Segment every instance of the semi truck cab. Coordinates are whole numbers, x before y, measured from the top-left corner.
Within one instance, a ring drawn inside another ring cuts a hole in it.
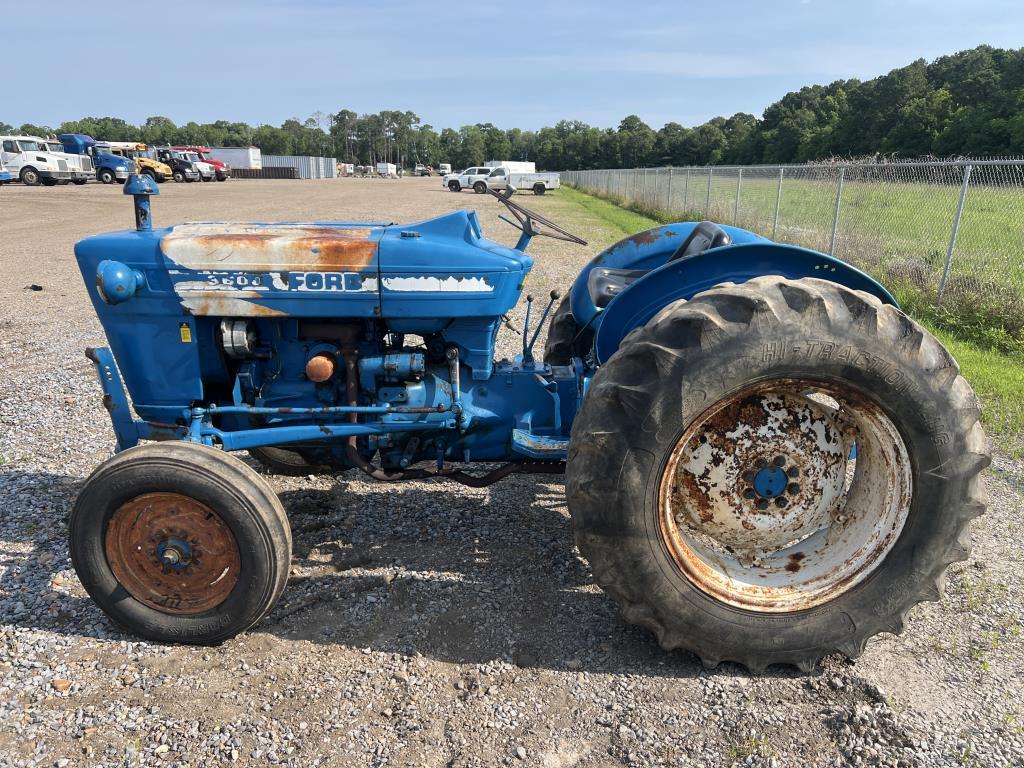
[[[110,184],[116,182],[123,183],[132,173],[136,172],[136,166],[133,160],[112,153],[108,146],[101,146],[90,136],[83,134],[59,134],[57,138],[63,147],[65,153],[89,159],[94,170],[95,178],[105,184]]]
[[[212,158],[210,147],[196,146],[175,146],[170,149],[177,151],[196,154],[201,162],[207,163],[213,167],[217,181],[225,181],[229,179],[231,175],[231,171],[230,167],[226,162]]]
[[[182,153],[174,151],[168,148],[162,148],[153,150],[157,159],[171,169],[173,179],[177,182],[189,182],[198,181],[202,178],[199,171],[192,162],[185,158]]]
[[[44,142],[35,137],[16,135],[0,136],[0,162],[11,172],[12,176],[28,186],[36,186],[40,184],[51,186],[68,181],[73,177],[68,162],[63,156],[52,153]]]
[[[71,175],[69,180],[76,185],[84,185],[93,175],[93,164],[89,157],[66,152],[61,142],[55,138],[49,138],[45,139],[37,137],[37,141],[48,149],[50,153],[62,158],[68,163],[69,171]]]

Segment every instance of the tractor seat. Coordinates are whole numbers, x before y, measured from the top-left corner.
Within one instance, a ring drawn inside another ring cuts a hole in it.
[[[714,222],[702,221],[694,227],[690,234],[668,260],[669,262],[688,257],[697,255],[711,249],[732,244],[732,238],[723,228]]]
[[[591,270],[587,281],[588,289],[591,299],[596,307],[603,308],[617,295],[629,285],[647,274],[649,270],[633,270],[598,267]]]
[[[649,270],[637,270],[606,268],[601,267],[591,270],[587,281],[590,297],[596,307],[603,308],[616,296],[632,283],[647,274]],[[713,222],[703,221],[696,225],[689,235],[665,263],[700,254],[709,249],[731,244],[732,240],[729,234],[721,227]]]

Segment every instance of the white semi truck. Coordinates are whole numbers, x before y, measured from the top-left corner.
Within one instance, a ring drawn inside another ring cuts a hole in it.
[[[50,153],[62,158],[67,162],[71,176],[70,181],[77,185],[83,185],[95,175],[91,158],[87,156],[67,153],[61,141],[55,137],[47,139],[34,137],[41,146],[45,146]]]
[[[0,140],[0,164],[6,167],[14,178],[29,186],[36,186],[40,184],[51,186],[61,183],[66,183],[72,179],[72,169],[62,153],[58,154],[51,152],[45,142],[35,137],[19,135],[1,135]]]

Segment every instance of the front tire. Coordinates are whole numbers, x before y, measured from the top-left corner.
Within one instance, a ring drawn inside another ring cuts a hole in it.
[[[538,196],[544,195],[547,191],[545,186],[540,183],[534,184],[533,190],[534,194]]]
[[[41,182],[41,177],[38,171],[31,167],[26,167],[21,171],[20,178],[21,182],[27,186],[38,186]]]
[[[879,632],[902,632],[908,610],[923,600],[937,600],[947,565],[967,557],[968,521],[984,512],[979,473],[989,462],[977,400],[948,351],[899,309],[827,280],[761,277],[740,285],[725,284],[664,308],[645,326],[633,331],[595,377],[573,426],[567,473],[567,494],[578,546],[593,568],[596,580],[621,606],[626,620],[652,629],[664,649],[690,649],[710,667],[729,659],[757,671],[777,662],[811,670],[823,656],[838,651],[852,658]]]
[[[480,181],[473,183],[473,188],[475,193],[479,194],[483,194],[487,192],[487,187],[485,183]]]
[[[149,177],[152,181],[157,182],[162,181],[162,179],[158,179],[157,174],[151,169],[147,168],[142,171],[142,174]]]
[[[291,538],[288,520],[278,498],[263,479],[242,461],[216,449],[176,441],[138,446],[110,458],[87,479],[71,513],[69,545],[73,564],[86,591],[111,618],[135,634],[157,641],[209,644],[221,642],[251,627],[271,609],[285,587],[290,566]]]
[[[177,171],[173,171],[172,176],[173,180],[177,183],[183,183],[187,180],[185,174],[181,171],[175,170]]]
[[[98,180],[104,184],[112,184],[117,179],[113,171],[104,168],[99,170],[97,173]]]
[[[88,180],[86,179],[76,179],[72,181],[74,184],[79,186],[84,185],[86,184]]]
[[[461,192],[461,186],[458,181],[453,180],[448,183],[448,187],[451,192]]]

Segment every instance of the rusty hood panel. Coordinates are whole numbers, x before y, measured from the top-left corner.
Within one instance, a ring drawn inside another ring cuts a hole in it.
[[[314,224],[197,223],[174,226],[161,240],[160,249],[165,257],[179,266],[191,270],[231,270],[272,271],[298,269],[308,270],[359,271],[373,268],[379,239],[386,227],[375,225]]]

